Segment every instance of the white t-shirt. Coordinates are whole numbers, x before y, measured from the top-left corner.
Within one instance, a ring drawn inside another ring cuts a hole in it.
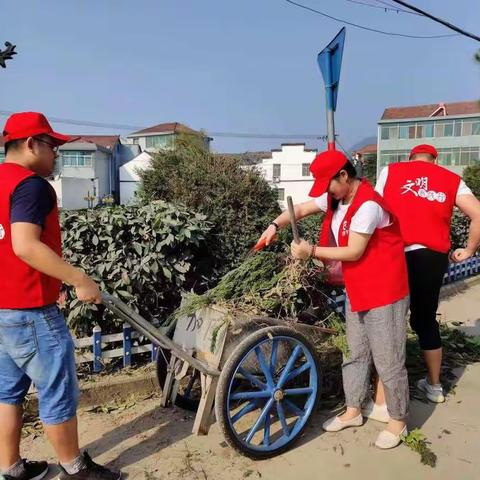
[[[388,177],[388,166],[386,166],[381,171],[376,184],[375,189],[379,194],[383,196],[384,190]],[[471,190],[462,179],[459,184],[458,191],[457,189],[456,200],[461,195],[473,195]],[[413,244],[405,247],[405,251],[411,251],[423,248],[428,248],[421,244]]]
[[[390,224],[390,216],[380,205],[373,201],[367,201],[359,208],[352,218],[350,226],[350,230],[358,233],[369,234],[373,234],[376,228],[384,228]],[[340,227],[344,219],[350,205],[339,203],[338,207],[333,215],[331,228],[334,235],[335,240],[338,246],[338,235]],[[324,193],[323,195],[315,199],[315,203],[322,211],[326,212],[328,208],[328,194]]]

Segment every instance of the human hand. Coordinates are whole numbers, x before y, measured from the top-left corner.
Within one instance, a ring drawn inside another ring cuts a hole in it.
[[[296,259],[306,260],[311,257],[312,246],[310,243],[303,239],[302,238],[298,244],[294,240],[291,244],[291,252],[292,256]]]

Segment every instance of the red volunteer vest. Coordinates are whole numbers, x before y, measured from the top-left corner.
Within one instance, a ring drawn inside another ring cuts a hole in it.
[[[461,177],[442,167],[423,161],[412,161],[392,164],[388,168],[388,174],[383,197],[390,211],[398,218],[402,235],[405,245],[422,244],[432,250],[444,253],[448,252],[451,246],[450,235],[450,227],[452,214]]]
[[[409,294],[408,279],[403,243],[397,221],[394,218],[392,224],[382,229],[376,229],[372,235],[363,256],[357,261],[343,261],[342,266],[345,286],[353,312],[369,310],[395,303]],[[344,247],[348,245],[349,233],[351,220],[362,204],[368,201],[374,201],[388,211],[382,198],[364,178],[339,228],[338,237],[339,247]],[[328,246],[333,215],[331,207],[331,198],[329,198],[329,205],[320,235],[320,246]]]
[[[10,220],[10,208],[11,196],[16,187],[25,179],[33,175],[33,172],[19,165],[10,163],[0,164],[0,272],[0,309],[20,309],[41,307],[57,302],[60,290],[61,282],[32,268],[15,255],[12,246]],[[55,206],[47,217],[40,239],[60,256],[62,255],[61,242],[61,235],[56,202]]]

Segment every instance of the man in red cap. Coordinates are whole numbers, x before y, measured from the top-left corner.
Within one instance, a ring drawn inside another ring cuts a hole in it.
[[[32,462],[21,459],[19,451],[22,425],[22,403],[32,382],[38,391],[40,417],[46,433],[58,456],[62,479],[85,480],[112,480],[120,478],[120,473],[111,471],[94,463],[88,455],[79,451],[76,413],[79,393],[75,368],[74,343],[64,319],[56,304],[62,282],[74,286],[79,301],[101,303],[99,287],[85,273],[62,260],[61,237],[55,191],[45,178],[52,174],[59,146],[73,139],[54,131],[43,114],[31,112],[13,114],[7,121],[3,132],[6,156],[5,163],[0,166],[0,260],[1,264],[0,289],[0,472],[6,480],[40,479],[48,472],[47,462]]]
[[[410,297],[410,321],[412,328],[417,334],[420,346],[423,351],[428,373],[427,377],[416,384],[431,402],[440,403],[445,400],[440,378],[442,355],[442,349],[438,323],[436,317],[440,290],[449,260],[451,219],[454,205],[471,219],[468,241],[466,247],[455,250],[450,257],[456,262],[464,261],[475,254],[480,243],[480,204],[460,176],[436,164],[438,153],[434,146],[423,144],[413,148],[409,157],[409,162],[391,164],[383,169],[377,182],[376,189],[384,198],[389,208],[399,220],[404,244],[409,275]],[[376,400],[377,406],[382,403],[381,388]]]

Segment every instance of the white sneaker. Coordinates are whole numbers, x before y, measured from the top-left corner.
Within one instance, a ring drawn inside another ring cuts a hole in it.
[[[371,419],[379,422],[386,423],[390,422],[390,417],[387,408],[386,404],[381,405],[377,405],[371,398],[366,405],[362,409],[362,413],[363,417]]]
[[[438,403],[442,403],[446,400],[443,393],[442,384],[430,385],[427,379],[425,378],[417,381],[417,388],[422,391],[431,402]]]
[[[323,423],[322,428],[327,432],[337,432],[349,427],[358,427],[363,425],[363,418],[361,414],[360,414],[352,419],[343,421],[337,416],[329,419]]]
[[[408,431],[406,425],[398,436],[393,433],[386,430],[384,430],[379,434],[375,443],[375,446],[381,449],[390,449],[395,447],[399,445],[402,440],[402,436],[408,436]]]

